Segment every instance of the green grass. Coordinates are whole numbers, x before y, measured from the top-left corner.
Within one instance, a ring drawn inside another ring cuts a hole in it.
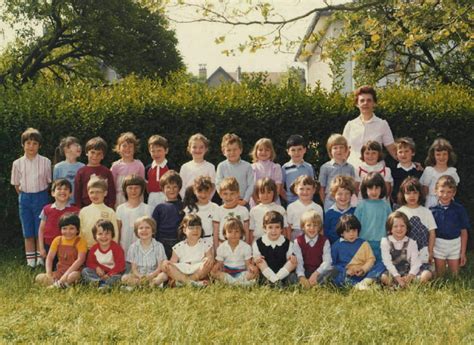
[[[187,287],[161,290],[141,290],[126,292],[116,289],[106,293],[84,286],[79,286],[66,290],[49,290],[33,285],[34,273],[22,265],[21,252],[3,249],[0,258],[0,343],[38,343],[129,342],[152,343],[286,343],[304,342],[311,343],[380,343],[403,344],[407,343],[444,344],[474,343],[474,272],[473,257],[459,280],[437,281],[427,286],[414,286],[402,291],[375,290],[369,291],[338,290],[328,287],[306,291],[295,288],[281,290],[262,287],[247,289],[216,285],[201,289]]]

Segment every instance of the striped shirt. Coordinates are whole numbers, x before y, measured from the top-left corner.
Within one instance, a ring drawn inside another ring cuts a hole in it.
[[[152,238],[152,241],[149,247],[146,249],[143,248],[140,240],[135,241],[137,242],[132,243],[128,250],[127,255],[126,261],[136,265],[137,269],[140,274],[147,274],[151,273],[156,270],[163,260],[167,259],[163,245],[159,242]]]
[[[12,166],[11,183],[12,185],[19,186],[20,191],[27,193],[36,193],[47,189],[51,180],[51,161],[47,158],[38,154],[32,159],[28,159],[26,155],[14,161]]]

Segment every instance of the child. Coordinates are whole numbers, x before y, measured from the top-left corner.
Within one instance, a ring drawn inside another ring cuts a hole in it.
[[[419,259],[419,255],[416,242],[407,236],[410,230],[409,220],[405,214],[398,211],[396,211],[389,215],[386,225],[387,233],[387,237],[382,239],[381,244],[382,259],[387,271],[381,275],[381,282],[385,285],[391,286],[394,283],[402,288],[407,286],[416,278],[420,271],[421,263]],[[423,283],[428,280],[422,280]]]
[[[323,283],[325,278],[329,272],[332,264],[330,243],[327,238],[323,235],[323,226],[321,217],[312,209],[303,213],[300,226],[304,233],[296,238],[294,242],[294,251],[297,261],[296,273],[300,283],[303,287],[308,288]]]
[[[87,244],[85,240],[79,236],[80,232],[80,218],[75,214],[69,213],[62,215],[58,222],[61,229],[61,236],[56,237],[52,243],[46,259],[46,272],[36,276],[35,281],[39,284],[45,286],[54,286],[60,288],[65,288],[77,282],[81,278],[80,270],[86,258]],[[58,260],[56,271],[53,271],[53,262],[56,256]]]
[[[82,208],[79,214],[82,226],[83,237],[87,243],[87,247],[91,248],[95,243],[92,232],[92,229],[98,220],[102,219],[111,221],[117,231],[115,231],[114,241],[118,242],[118,227],[116,215],[113,209],[104,204],[105,197],[107,196],[107,182],[104,180],[93,176],[89,181],[87,185],[88,196],[90,201],[93,202],[88,206]]]
[[[151,217],[153,209],[142,201],[146,186],[146,182],[141,176],[133,175],[129,175],[123,179],[121,188],[125,197],[126,202],[118,206],[116,213],[120,242],[120,244],[126,254],[131,244],[137,240],[137,238],[134,233],[134,224],[137,219],[144,216]]]
[[[423,206],[424,202],[424,196],[422,191],[422,187],[418,179],[413,177],[407,177],[402,183],[399,190],[398,199],[398,204],[402,206],[397,210],[403,213],[408,217],[411,230],[408,235],[411,239],[415,240],[418,246],[419,256],[422,265],[420,269],[425,276],[431,271],[431,265],[433,262],[433,252],[436,234],[435,233],[437,226],[433,216],[430,210]],[[425,277],[428,279],[432,277]]]
[[[255,182],[251,165],[247,161],[241,160],[241,156],[243,148],[241,138],[234,134],[228,133],[223,136],[221,145],[222,153],[227,159],[219,164],[217,167],[216,180],[216,185],[220,185],[224,178],[229,177],[235,177],[239,185],[240,197],[238,204],[242,206],[248,205],[253,192]]]
[[[105,204],[109,207],[114,208],[116,195],[114,180],[111,171],[100,163],[104,158],[107,151],[107,143],[100,137],[94,137],[87,142],[85,148],[86,154],[88,158],[88,162],[87,165],[79,169],[76,175],[74,183],[74,197],[77,207],[82,208],[91,204],[91,200],[90,200],[87,186],[89,181],[92,177],[104,179],[108,187],[105,200]]]
[[[396,168],[392,170],[393,184],[393,188],[391,198],[392,202],[395,203],[397,202],[398,193],[402,183],[406,178],[410,176],[415,177],[419,179],[424,171],[417,169],[417,167],[412,160],[415,155],[415,143],[412,138],[406,137],[399,138],[395,141],[396,153],[398,163]]]
[[[56,202],[46,205],[43,209],[39,217],[41,220],[39,227],[39,250],[42,258],[45,258],[54,239],[56,237],[61,235],[60,228],[58,223],[61,216],[66,213],[79,213],[80,210],[76,207],[69,204],[69,200],[72,193],[72,184],[66,179],[62,178],[53,181],[51,193]]]
[[[12,167],[11,182],[19,196],[19,213],[25,245],[25,252],[27,265],[32,268],[42,261],[38,234],[40,222],[40,214],[43,208],[49,201],[48,191],[49,183],[51,183],[51,163],[49,159],[38,154],[42,141],[42,136],[39,131],[33,128],[29,128],[21,134],[21,143],[24,153],[22,157],[14,161]]]
[[[338,175],[334,177],[330,184],[330,189],[331,198],[335,200],[335,203],[325,212],[324,219],[324,234],[329,240],[331,244],[332,244],[339,240],[340,236],[336,233],[336,225],[341,217],[346,214],[354,214],[355,210],[355,207],[351,207],[351,199],[355,192],[355,180],[351,177]]]
[[[137,151],[139,146],[139,142],[134,134],[130,132],[126,132],[121,134],[117,140],[114,150],[116,152],[121,156],[120,160],[113,162],[111,170],[115,184],[116,196],[115,208],[127,201],[122,188],[122,183],[124,178],[129,175],[136,175],[143,178],[145,177],[145,169],[143,164],[140,160],[134,159],[135,154]]]
[[[288,226],[285,209],[280,205],[275,202],[277,196],[278,188],[276,184],[272,179],[267,177],[257,180],[255,187],[254,196],[253,198],[259,203],[250,210],[250,236],[252,242],[260,238],[264,235],[263,219],[265,214],[269,211],[276,211],[283,215],[284,219],[284,233],[288,232],[287,228]]]
[[[129,274],[125,274],[122,278],[122,282],[132,287],[140,284],[147,281],[151,286],[157,286],[162,287],[168,278],[161,268],[162,263],[166,260],[166,255],[165,250],[162,244],[154,239],[157,230],[155,221],[151,217],[144,216],[137,219],[134,224],[134,233],[140,239],[131,244],[127,253],[127,262],[131,263],[131,270]]]
[[[385,237],[385,226],[387,218],[391,211],[390,205],[383,199],[387,196],[386,184],[382,176],[376,172],[370,172],[363,178],[361,186],[361,192],[363,199],[358,205],[354,214],[357,217],[361,224],[360,237],[369,243],[378,263],[381,261],[380,245],[381,238]]]
[[[382,147],[380,143],[376,141],[368,141],[361,149],[361,156],[360,158],[362,161],[357,170],[356,174],[357,190],[361,189],[360,188],[360,183],[368,173],[372,172],[376,172],[380,174],[383,178],[385,182],[385,185],[387,200],[391,193],[393,181],[390,168],[386,167],[385,163],[383,159],[383,151]],[[359,192],[359,201],[363,198]]]
[[[200,176],[209,176],[213,184],[215,181],[216,175],[215,166],[211,163],[205,160],[204,158],[209,148],[209,141],[205,136],[200,133],[198,133],[191,136],[188,141],[187,151],[192,156],[192,160],[181,166],[180,175],[183,181],[183,186],[180,192],[181,197],[184,198],[186,188],[193,185],[195,179]]]
[[[470,227],[468,215],[464,207],[452,199],[456,196],[457,184],[454,178],[448,175],[442,175],[436,183],[435,189],[438,199],[438,204],[430,209],[437,224],[436,237],[433,254],[434,255],[436,272],[438,276],[442,276],[445,272],[446,266],[447,265],[452,274],[457,275],[459,271],[459,267],[464,267],[467,261],[466,253],[468,234],[468,230]]]
[[[216,262],[211,272],[211,277],[215,279],[228,284],[245,285],[254,285],[258,276],[258,270],[252,262],[252,249],[250,245],[241,240],[244,234],[244,230],[242,222],[236,218],[229,218],[224,225],[224,233],[226,240],[218,247],[216,255]]]
[[[292,241],[303,233],[300,226],[301,215],[306,211],[311,209],[316,211],[322,219],[324,217],[324,213],[322,207],[313,201],[313,197],[317,190],[318,186],[316,181],[312,177],[305,175],[300,175],[293,183],[291,187],[291,192],[298,196],[298,200],[290,204],[287,209],[289,228],[289,233]]]
[[[74,193],[74,180],[78,170],[84,166],[84,163],[76,161],[81,156],[82,149],[79,141],[76,137],[69,136],[65,138],[62,138],[59,145],[55,151],[55,164],[53,170],[53,181],[58,180],[56,179],[64,178],[68,180],[72,186],[72,193],[70,199],[71,204],[75,204]],[[60,159],[64,159],[61,162]]]
[[[174,170],[170,170],[162,176],[160,180],[160,185],[166,197],[166,202],[157,205],[152,214],[152,217],[155,221],[157,226],[156,239],[163,244],[167,257],[170,258],[172,253],[172,248],[178,241],[178,228],[183,218],[183,205],[179,197],[179,192],[182,187],[182,181],[178,173]]]
[[[185,214],[190,214],[192,213],[198,215],[201,219],[203,231],[203,240],[210,243],[212,246],[213,242],[213,218],[219,211],[219,206],[216,204],[210,201],[213,193],[214,193],[214,185],[210,176],[202,176],[195,178],[193,185],[187,188],[185,198],[183,202]]]
[[[320,169],[319,180],[321,186],[319,192],[320,198],[324,205],[324,211],[326,212],[333,206],[335,201],[329,188],[333,179],[337,176],[346,176],[355,178],[355,174],[354,167],[346,161],[348,154],[348,143],[344,136],[337,134],[332,134],[329,138],[326,146],[328,154],[331,159],[330,161],[323,164]]]
[[[228,177],[223,179],[219,187],[219,193],[222,199],[223,203],[218,209],[217,213],[213,215],[213,239],[214,247],[216,250],[220,243],[224,242],[225,240],[223,229],[225,222],[228,218],[237,218],[243,223],[244,229],[245,241],[250,244],[251,240],[249,232],[249,213],[246,207],[239,204],[239,185],[235,177]]]
[[[82,271],[82,278],[87,283],[98,283],[100,288],[110,287],[121,279],[122,274],[125,270],[125,255],[123,249],[111,238],[115,237],[115,230],[113,224],[107,220],[98,220],[92,229],[93,238],[96,242],[89,251],[86,262],[86,266]]]
[[[301,135],[291,135],[286,142],[287,152],[290,157],[290,160],[282,166],[282,177],[284,186],[284,190],[280,195],[287,205],[292,203],[297,200],[297,197],[291,189],[294,181],[300,176],[305,175],[314,178],[314,168],[308,163],[304,161],[304,156],[306,152],[306,143]]]
[[[147,184],[148,200],[148,205],[154,210],[157,205],[166,201],[166,198],[160,186],[159,182],[162,176],[169,170],[176,170],[175,166],[169,162],[166,158],[169,148],[167,139],[159,135],[152,135],[148,141],[148,147],[150,155],[153,160],[154,161],[145,168]]]
[[[428,156],[425,161],[426,167],[420,179],[421,184],[423,185],[424,193],[426,196],[426,200],[425,207],[430,208],[438,204],[438,199],[435,187],[439,178],[444,175],[452,176],[456,183],[459,184],[460,180],[455,167],[453,167],[457,158],[449,141],[442,138],[437,138],[430,147],[428,152]]]
[[[332,245],[331,253],[332,257],[332,264],[334,268],[334,283],[338,286],[343,286],[344,284],[355,285],[355,289],[363,290],[368,289],[371,284],[386,270],[381,262],[377,263],[370,245],[359,237],[359,233],[361,229],[361,224],[355,216],[347,214],[342,216],[339,221],[336,228],[337,233],[342,237]]]
[[[284,223],[283,216],[279,213],[275,211],[270,211],[265,214],[263,222],[265,230],[265,234],[253,243],[253,256],[255,263],[263,275],[262,281],[267,281],[273,284],[280,283],[286,285],[296,282],[296,277],[289,274],[294,271],[297,265],[297,260],[293,253],[293,243],[291,242],[282,235]]]
[[[279,205],[280,201],[278,196],[282,193],[283,189],[282,173],[281,166],[274,162],[276,155],[271,139],[265,138],[260,138],[255,144],[250,154],[252,161],[252,168],[254,175],[254,181],[257,181],[263,178],[270,178],[276,183],[277,189],[276,197],[274,201]],[[250,204],[251,208],[256,205],[256,201],[252,197]]]
[[[194,285],[201,286],[207,285],[207,278],[214,264],[214,257],[212,245],[202,240],[203,233],[200,218],[196,215],[190,214],[185,216],[179,228],[180,238],[185,238],[184,240],[173,246],[171,260],[163,262],[163,269],[169,277],[179,284],[183,284],[190,283]]]

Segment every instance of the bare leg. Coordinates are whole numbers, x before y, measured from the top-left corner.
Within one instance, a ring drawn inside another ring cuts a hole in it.
[[[73,285],[79,281],[81,277],[81,275],[79,271],[76,271],[69,273],[66,279],[67,284],[72,285]]]
[[[140,279],[134,275],[132,274],[126,274],[122,277],[121,281],[127,285],[132,286],[134,286],[139,285],[140,281]]]
[[[179,271],[174,264],[170,264],[165,267],[165,271],[168,276],[172,279],[178,282],[184,283],[188,283],[191,280],[189,276]]]
[[[150,284],[150,286],[159,286],[168,280],[168,277],[166,273],[162,272],[161,272],[154,278],[152,280]]]
[[[383,285],[390,286],[391,286],[393,281],[392,281],[391,277],[387,274],[383,273],[385,274],[382,274],[380,278]]]
[[[450,260],[449,258],[447,261],[448,267],[451,273],[455,276],[457,276],[459,272],[460,262],[460,260],[458,259]]]
[[[442,259],[439,259],[435,258],[435,267],[437,276],[440,277],[444,275],[445,274],[446,266],[446,260]]]
[[[421,273],[420,278],[420,282],[422,283],[426,283],[431,280],[433,276],[431,272],[427,270],[425,270]]]

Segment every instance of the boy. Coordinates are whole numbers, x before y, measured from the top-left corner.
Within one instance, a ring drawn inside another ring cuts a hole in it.
[[[457,275],[459,271],[459,267],[465,266],[467,260],[466,253],[468,234],[468,230],[470,227],[468,215],[464,207],[460,204],[453,200],[457,190],[457,184],[453,177],[446,175],[442,175],[438,180],[436,184],[436,192],[438,199],[438,206],[430,207],[437,225],[434,249],[434,258],[436,272],[438,276],[445,274],[446,264],[453,275]]]
[[[118,241],[118,226],[115,211],[111,208],[104,204],[104,200],[108,193],[107,181],[93,176],[88,182],[87,187],[88,197],[92,203],[88,206],[82,208],[79,214],[82,230],[82,237],[86,240],[88,249],[90,249],[95,243],[94,236],[93,238],[92,230],[97,221],[101,219],[108,220],[113,224],[115,231],[114,241]]]
[[[45,259],[54,238],[61,235],[58,223],[61,216],[66,213],[72,213],[79,214],[80,209],[68,203],[72,193],[72,184],[66,179],[58,179],[53,182],[51,193],[56,202],[46,205],[43,209],[39,217],[41,220],[39,227],[39,250],[42,257]]]
[[[321,201],[323,201],[325,211],[329,210],[334,203],[334,200],[331,194],[329,186],[331,185],[331,182],[337,175],[348,176],[355,178],[355,171],[353,166],[346,161],[348,153],[348,143],[344,136],[337,134],[332,134],[327,141],[327,150],[328,154],[331,159],[330,161],[323,164],[320,169],[319,179],[320,185],[319,193]]]
[[[287,152],[290,157],[290,160],[282,166],[282,174],[284,189],[280,195],[286,202],[288,205],[297,200],[297,196],[290,190],[291,186],[296,178],[302,175],[306,175],[314,178],[314,169],[310,164],[304,161],[304,156],[306,152],[306,144],[303,137],[300,135],[291,135],[286,142]]]
[[[145,173],[147,184],[148,200],[148,204],[153,210],[157,205],[166,201],[166,198],[160,186],[160,179],[168,170],[177,170],[175,166],[169,163],[166,157],[169,151],[168,140],[160,135],[152,135],[148,141],[148,147],[150,155],[153,160],[153,162],[145,167]]]
[[[34,268],[37,264],[41,264],[42,260],[40,250],[39,238],[38,234],[40,221],[39,216],[43,208],[49,201],[48,191],[47,190],[51,181],[51,163],[49,159],[38,154],[42,141],[42,137],[39,131],[33,128],[29,128],[21,134],[21,143],[24,152],[24,156],[14,161],[12,167],[11,182],[19,196],[19,213],[25,245],[25,253],[28,267]]]
[[[251,164],[247,161],[241,160],[241,156],[243,148],[241,138],[234,134],[228,133],[223,136],[221,144],[221,149],[223,154],[227,159],[219,164],[217,167],[216,178],[216,185],[219,186],[223,179],[227,177],[236,177],[239,186],[240,198],[237,203],[242,206],[246,206],[248,205],[254,189],[254,176]]]
[[[407,137],[403,137],[395,140],[396,154],[398,162],[397,167],[392,170],[393,186],[391,197],[392,202],[396,203],[399,190],[402,183],[409,176],[413,177],[420,178],[423,172],[423,171],[418,169],[412,160],[415,155],[415,143],[412,138]]]
[[[82,278],[87,283],[95,282],[99,284],[99,289],[110,287],[115,283],[121,281],[121,275],[125,270],[125,255],[123,249],[111,238],[115,237],[115,230],[113,224],[107,220],[98,220],[92,229],[93,238],[96,242],[89,251],[86,262],[86,266],[82,271]]]
[[[106,205],[112,208],[115,206],[116,196],[115,184],[114,181],[113,176],[110,170],[101,164],[101,162],[104,158],[107,151],[107,143],[100,137],[94,137],[86,143],[85,149],[88,160],[88,164],[85,166],[79,169],[75,178],[74,187],[75,202],[77,207],[82,208],[91,204],[88,193],[88,182],[93,177],[99,177],[105,180],[108,187],[105,201]]]
[[[235,177],[226,177],[220,182],[218,191],[222,199],[223,203],[218,209],[217,213],[213,215],[213,237],[214,249],[218,248],[219,244],[225,241],[225,239],[223,231],[225,222],[231,218],[237,218],[243,223],[245,240],[249,245],[251,242],[249,231],[249,212],[247,208],[239,204],[239,183]]]
[[[184,216],[183,205],[179,197],[179,192],[182,187],[182,180],[178,173],[173,170],[168,170],[160,179],[160,186],[164,193],[166,198],[166,202],[157,205],[153,212],[152,217],[155,221],[157,230],[156,235],[156,240],[163,244],[168,260],[171,257],[172,253],[172,247],[179,242],[178,237],[178,228]]]
[[[351,207],[351,199],[355,192],[355,181],[352,177],[344,176],[337,176],[331,181],[330,188],[331,198],[335,200],[335,204],[330,207],[325,213],[324,220],[324,234],[329,240],[331,244],[335,243],[340,237],[336,231],[336,226],[339,220],[343,215],[350,214],[354,214],[355,210],[355,207]]]

